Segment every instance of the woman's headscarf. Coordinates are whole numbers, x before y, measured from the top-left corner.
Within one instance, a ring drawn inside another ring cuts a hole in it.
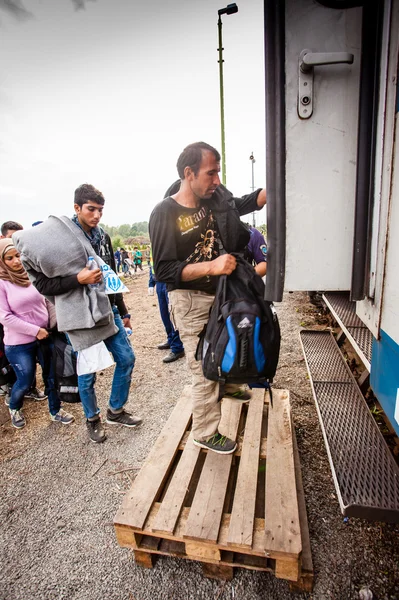
[[[7,252],[15,247],[11,238],[5,238],[0,240],[0,279],[10,282],[23,287],[27,287],[30,285],[30,281],[26,272],[22,265],[21,266],[20,270],[16,271],[9,269],[4,260],[4,257]]]

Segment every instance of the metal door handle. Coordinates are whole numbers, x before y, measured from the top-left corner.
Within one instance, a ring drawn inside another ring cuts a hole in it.
[[[345,63],[352,64],[354,59],[354,55],[347,52],[343,52],[315,53],[305,50],[305,54],[301,53],[300,69],[304,73],[308,72],[315,66],[327,65]]]
[[[304,49],[299,56],[298,97],[298,114],[301,119],[309,119],[313,112],[313,87],[314,67],[316,66],[340,64],[344,63],[349,64],[353,64],[354,58],[353,54],[346,52],[325,52],[317,53],[307,49]]]

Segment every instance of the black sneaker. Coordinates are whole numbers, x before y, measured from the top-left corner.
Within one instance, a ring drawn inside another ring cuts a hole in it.
[[[132,428],[137,426],[142,423],[142,419],[135,417],[129,413],[124,410],[119,413],[114,413],[109,409],[107,409],[107,415],[106,422],[109,424],[114,424],[128,427]]]
[[[100,418],[93,421],[86,420],[86,424],[90,439],[94,442],[101,443],[105,441],[106,437],[105,430]]]
[[[184,351],[176,353],[175,353],[171,351],[163,360],[164,363],[170,363],[175,361],[185,356],[185,352]]]
[[[32,388],[25,393],[24,398],[28,400],[39,401],[47,399],[48,396],[37,388],[35,387],[36,388]]]
[[[165,342],[165,343],[158,345],[157,348],[161,350],[166,350],[170,349],[170,346],[168,342]]]
[[[206,441],[193,440],[193,443],[198,446],[215,452],[221,454],[231,454],[236,450],[237,446],[236,442],[222,435],[218,432],[217,432]]]

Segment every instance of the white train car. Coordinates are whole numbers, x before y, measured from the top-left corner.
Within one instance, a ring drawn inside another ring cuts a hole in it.
[[[399,0],[265,0],[266,144],[266,175],[268,199],[268,268],[266,295],[268,300],[281,301],[284,290],[322,290],[326,301],[370,374],[370,385],[397,435],[399,431],[399,98],[398,90]],[[399,472],[346,364],[340,358],[334,338],[328,333],[303,332],[301,336],[318,412],[343,514],[399,522]]]

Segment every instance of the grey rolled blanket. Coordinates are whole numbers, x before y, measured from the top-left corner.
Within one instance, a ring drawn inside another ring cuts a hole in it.
[[[61,277],[75,275],[83,269],[87,262],[88,256],[96,256],[91,245],[80,228],[75,225],[72,220],[65,216],[60,217],[50,216],[47,220],[32,229],[22,230],[13,234],[13,242],[20,253],[22,262],[33,284],[35,276],[31,270],[42,273],[48,278]],[[98,287],[80,286],[66,293],[49,298],[55,306],[58,329],[67,333],[69,337],[74,350],[81,350],[91,346],[115,334],[118,330],[115,324],[111,307],[102,282]]]

